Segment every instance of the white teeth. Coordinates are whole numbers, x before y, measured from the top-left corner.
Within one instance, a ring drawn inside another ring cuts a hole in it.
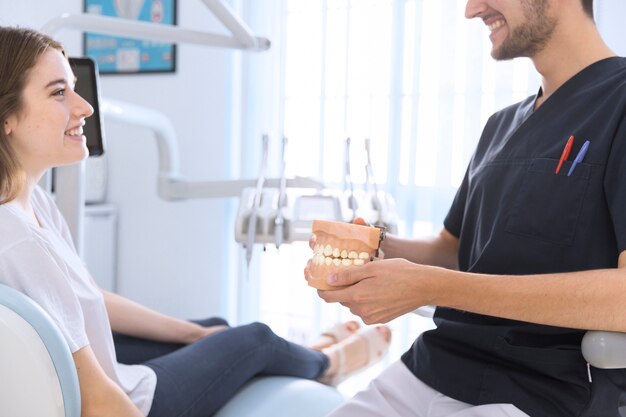
[[[337,267],[342,266],[348,267],[354,265],[359,266],[364,265],[366,261],[370,259],[370,254],[366,252],[357,253],[356,251],[349,251],[345,249],[334,248],[329,244],[316,244],[313,249],[314,253],[312,259],[313,264],[322,266],[323,265],[329,266],[333,265]]]
[[[77,128],[75,128],[71,130],[66,131],[65,134],[69,136],[79,136],[83,134],[83,128],[81,127]]]
[[[365,260],[361,259],[357,259],[339,258],[326,257],[320,254],[315,254],[312,259],[313,264],[322,266],[324,265],[329,266],[333,265],[337,267],[341,266],[348,267],[353,265],[360,266],[365,264]]]
[[[493,31],[503,26],[504,25],[504,21],[502,20],[498,20],[492,23],[493,24],[488,25],[489,30],[492,31]]]

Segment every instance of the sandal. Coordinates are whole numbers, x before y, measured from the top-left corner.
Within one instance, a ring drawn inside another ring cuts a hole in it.
[[[341,342],[349,337],[353,335],[359,330],[360,326],[357,321],[352,320],[342,323],[337,323],[323,332],[322,332],[320,336],[326,336],[331,338],[335,340],[334,344]],[[354,328],[351,331],[350,327]]]
[[[316,350],[322,350],[341,342],[357,332],[359,330],[360,326],[357,321],[352,320],[347,322],[337,323],[323,332],[317,337],[316,341],[308,346]]]
[[[349,377],[366,369],[382,359],[389,347],[391,339],[391,330],[386,326],[375,326],[366,328],[350,336],[343,341],[323,351],[330,357],[334,356],[337,363],[336,371],[331,374],[325,374],[317,380],[328,385],[335,386],[342,382]],[[363,345],[359,348],[366,350],[367,358],[366,362],[363,364],[354,363],[348,366],[347,350],[355,350],[355,345]],[[380,329],[386,329],[385,332]],[[388,332],[388,338],[385,333]]]

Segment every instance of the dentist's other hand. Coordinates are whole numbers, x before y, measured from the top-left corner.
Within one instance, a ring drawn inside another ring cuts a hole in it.
[[[362,217],[356,217],[353,222],[355,224],[372,227],[374,227],[366,222]],[[383,249],[379,247],[376,253],[376,257],[371,260],[379,260],[384,259],[384,254]]]
[[[433,295],[431,290],[439,268],[415,264],[403,259],[388,259],[368,263],[362,266],[347,269],[329,277],[327,282],[333,286],[348,286],[342,289],[327,291],[318,291],[319,296],[327,302],[337,302],[350,309],[352,313],[362,318],[365,324],[386,323],[421,306],[432,304]]]

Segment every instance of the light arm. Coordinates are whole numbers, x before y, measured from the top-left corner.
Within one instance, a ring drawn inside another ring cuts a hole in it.
[[[153,133],[157,143],[159,159],[158,168],[158,193],[161,198],[168,201],[197,198],[240,197],[243,188],[254,186],[256,181],[251,179],[212,181],[190,181],[182,177],[180,170],[180,158],[178,150],[178,141],[174,127],[170,120],[162,113],[158,111],[118,100],[104,99],[101,106],[102,113],[107,120],[126,123],[148,129]],[[310,178],[295,177],[286,180],[286,187],[322,189],[324,185]],[[265,183],[269,187],[278,187],[280,179],[271,178]]]
[[[234,36],[227,36],[200,31],[185,29],[177,26],[153,23],[86,13],[78,14],[63,14],[47,22],[42,28],[42,32],[51,34],[66,28],[75,29],[112,35],[166,42],[187,43],[235,49],[243,49],[259,51],[267,50],[270,46],[270,42],[265,38],[254,37],[246,27],[230,12],[221,5],[219,1],[204,1],[210,7],[219,6],[219,14],[215,15],[220,19],[226,19]]]

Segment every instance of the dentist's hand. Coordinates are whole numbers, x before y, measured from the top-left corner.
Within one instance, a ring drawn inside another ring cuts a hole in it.
[[[439,268],[415,264],[403,259],[387,259],[368,263],[362,266],[349,268],[329,277],[327,282],[333,286],[347,286],[346,288],[328,291],[318,291],[319,296],[327,302],[337,302],[350,309],[352,313],[362,318],[365,324],[386,323],[419,307],[431,304],[432,297],[431,290]]]
[[[374,227],[366,222],[362,217],[356,217],[353,222],[355,224],[372,227]],[[380,260],[384,259],[384,254],[383,249],[379,247],[376,253],[376,257],[371,260]]]
[[[316,242],[317,237],[313,231],[309,239],[309,245],[311,249],[314,249]],[[359,217],[356,217],[353,222],[353,224],[363,225],[366,226],[368,225],[363,218]]]

